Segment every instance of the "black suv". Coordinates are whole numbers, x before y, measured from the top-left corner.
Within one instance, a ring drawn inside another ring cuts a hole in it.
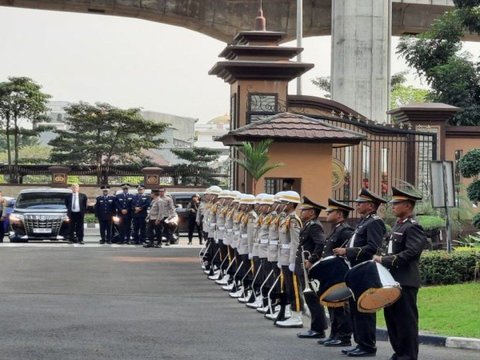
[[[10,232],[9,236],[11,242],[27,242],[30,240],[64,240],[68,238],[69,224],[69,220],[65,203],[65,197],[71,194],[71,190],[67,189],[41,188],[35,189],[26,189],[21,191],[18,196],[13,211],[10,215]]]
[[[190,202],[193,195],[197,194],[201,196],[204,193],[190,192],[168,192],[167,195],[170,195],[174,201],[176,207],[176,211],[179,217],[178,233],[184,234],[188,234],[188,216],[187,207]]]

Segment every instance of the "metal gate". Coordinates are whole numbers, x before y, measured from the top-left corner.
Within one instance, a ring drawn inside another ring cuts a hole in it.
[[[421,132],[406,128],[402,125],[394,126],[389,124],[384,126],[365,120],[357,120],[353,118],[317,116],[308,114],[309,117],[316,118],[332,125],[362,134],[367,138],[358,145],[333,148],[333,182],[332,197],[348,203],[353,202],[362,187],[368,188],[385,198],[391,186],[404,186],[405,182],[414,186],[425,195],[429,193],[431,179],[430,170],[430,161],[437,159],[437,133]]]

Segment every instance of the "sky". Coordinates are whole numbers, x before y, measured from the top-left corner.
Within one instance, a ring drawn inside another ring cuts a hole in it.
[[[43,91],[51,95],[54,101],[87,102],[106,102],[121,108],[138,107],[147,110],[196,118],[202,123],[229,112],[229,85],[219,78],[208,75],[208,71],[222,58],[217,57],[227,44],[202,34],[182,28],[138,19],[99,15],[0,7],[0,81],[6,81],[9,76],[28,76],[44,87]],[[315,67],[303,76],[303,95],[320,95],[320,90],[310,83],[312,78],[330,75],[330,36],[303,39],[302,61],[314,63]],[[392,60],[392,73],[407,69],[406,64],[393,53]],[[466,47],[478,57],[480,53],[480,43],[469,43]],[[418,86],[425,86],[412,72],[409,76],[409,82]],[[292,82],[289,89],[289,93],[295,93],[296,85]],[[397,41],[394,37],[392,44],[394,48]]]

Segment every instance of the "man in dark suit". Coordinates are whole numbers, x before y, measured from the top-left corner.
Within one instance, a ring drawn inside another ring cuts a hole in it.
[[[137,194],[133,196],[132,203],[133,230],[133,244],[139,245],[143,245],[145,241],[146,233],[146,224],[147,210],[150,205],[150,197],[144,193],[145,187],[142,185],[138,185],[137,190]]]
[[[108,194],[110,188],[107,186],[101,186],[102,194],[96,198],[95,209],[95,214],[98,219],[100,227],[100,235],[101,237],[100,244],[111,244],[112,239],[112,235],[113,217],[115,214],[115,197]]]
[[[67,214],[70,220],[69,237],[69,243],[74,243],[75,239],[79,244],[84,244],[83,238],[84,236],[84,216],[86,211],[87,205],[87,198],[86,194],[78,192],[80,188],[78,184],[72,184],[71,188],[72,190],[72,195],[68,195],[65,199],[65,203],[67,210]]]
[[[384,222],[376,213],[379,206],[386,201],[379,196],[371,192],[364,187],[360,192],[358,198],[355,200],[358,214],[362,217],[355,230],[354,234],[348,244],[347,248],[340,247],[332,250],[336,256],[346,256],[352,266],[354,266],[362,262],[372,259],[382,245],[383,240],[386,230]],[[342,350],[343,353],[350,357],[364,357],[376,355],[376,313],[363,313],[358,311],[356,301],[350,297],[350,308],[355,342],[357,343],[357,347]]]
[[[327,217],[326,221],[332,224],[332,229],[326,240],[326,244],[322,256],[324,258],[329,257],[333,255],[333,249],[346,246],[355,231],[344,221],[348,218],[349,212],[355,209],[343,203],[333,199],[328,199]],[[330,335],[327,339],[320,340],[317,342],[328,347],[341,346],[350,346],[351,342],[352,328],[351,324],[349,303],[345,302],[344,306],[328,307],[330,318],[330,322],[331,326]]]
[[[420,196],[392,187],[393,197],[391,201],[393,214],[399,219],[392,229],[388,244],[387,254],[383,256],[374,256],[374,260],[388,268],[395,280],[399,282],[402,288],[402,295],[396,302],[384,309],[384,313],[389,337],[394,353],[389,360],[417,360],[419,347],[417,296],[420,285],[419,264],[419,259],[426,242],[426,236],[423,229],[413,217],[415,202],[422,199]]]
[[[119,244],[129,244],[130,240],[131,231],[132,215],[132,205],[133,195],[129,193],[129,184],[122,184],[122,193],[116,195],[116,199],[115,204],[119,221],[119,227],[120,235]]]
[[[295,272],[298,278],[303,292],[305,289],[305,281],[309,281],[304,276],[304,266],[307,268],[320,259],[325,243],[324,230],[318,218],[321,212],[325,207],[312,201],[304,195],[303,202],[300,207],[300,215],[303,225],[299,237],[299,244],[296,255],[295,264]],[[313,291],[304,293],[304,297],[311,314],[311,323],[310,330],[296,334],[300,338],[325,338],[325,329],[328,327],[324,308],[319,302],[318,296]],[[302,258],[302,250],[304,252],[305,264]]]

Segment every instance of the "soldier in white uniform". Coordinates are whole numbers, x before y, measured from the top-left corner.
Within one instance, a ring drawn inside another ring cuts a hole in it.
[[[257,222],[257,226],[256,241],[254,245],[253,256],[257,255],[258,257],[259,268],[256,280],[253,288],[256,289],[256,297],[254,301],[247,304],[248,307],[256,309],[267,305],[267,295],[261,287],[264,282],[271,274],[271,266],[267,260],[268,247],[269,241],[268,237],[269,233],[269,224],[272,218],[270,214],[274,199],[274,195],[265,194],[259,198],[257,195],[258,210],[259,216]],[[264,293],[260,293],[261,290]]]
[[[281,311],[275,323],[279,327],[303,327],[301,315],[302,307],[300,287],[295,273],[295,262],[296,254],[299,243],[299,234],[302,226],[301,221],[295,211],[297,206],[301,201],[299,194],[293,191],[286,191],[280,199],[287,204],[285,210],[286,215],[279,226],[279,249],[278,266],[281,267],[281,272],[284,288],[284,294],[282,306],[284,309],[290,308],[292,315],[289,320],[284,318]]]
[[[224,243],[225,233],[225,228],[226,214],[229,208],[232,198],[230,190],[222,190],[218,196],[216,216],[216,229],[214,233],[214,240],[217,245],[218,243],[219,250],[219,254],[220,268],[217,273],[212,276],[208,276],[212,280],[219,280],[223,278],[224,272],[228,266],[228,254],[227,247]]]
[[[250,285],[248,277],[251,271],[252,265],[249,258],[249,249],[248,242],[249,236],[253,236],[253,219],[257,217],[254,210],[255,200],[255,195],[244,194],[240,200],[242,214],[239,220],[238,237],[238,244],[237,249],[241,266],[241,268],[238,272],[238,280],[242,280],[245,282],[240,286],[235,293],[230,293],[230,296],[234,298],[239,298],[244,296]]]
[[[234,215],[238,209],[240,191],[230,191],[230,197],[229,202],[225,216],[225,222],[224,237],[223,242],[226,247],[228,259],[228,268],[227,266],[228,273],[226,273],[222,279],[216,280],[216,283],[223,286],[227,286],[225,290],[231,290],[229,285],[232,284],[231,287],[233,287],[233,276],[236,270],[236,262],[234,248],[232,247],[233,235],[233,223]]]
[[[283,191],[274,195],[274,200],[273,211],[271,212],[272,218],[269,225],[269,242],[268,246],[267,259],[271,266],[273,273],[267,285],[265,290],[269,297],[270,304],[274,306],[269,306],[257,310],[264,313],[267,319],[274,320],[278,317],[280,310],[277,305],[280,303],[281,292],[281,280],[280,278],[281,272],[278,266],[279,242],[279,224],[282,222],[285,215],[284,209],[286,204],[282,203],[280,199],[284,192]],[[283,318],[289,318],[292,314],[284,308],[283,313]]]

